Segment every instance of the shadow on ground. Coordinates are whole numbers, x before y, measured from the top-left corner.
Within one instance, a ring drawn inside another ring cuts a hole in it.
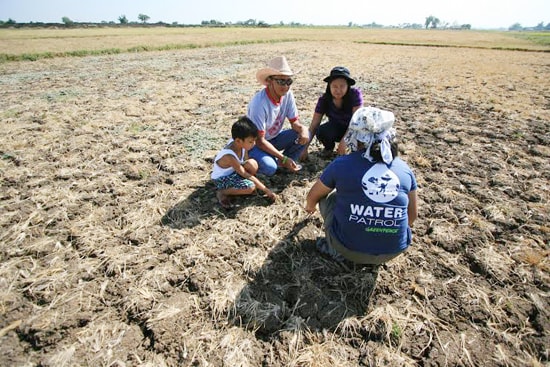
[[[305,329],[316,331],[335,328],[348,317],[365,314],[376,283],[377,273],[348,264],[338,263],[318,253],[314,246],[322,223],[319,218],[311,217],[295,224],[285,237],[281,239],[271,251],[258,271],[252,275],[252,279],[239,293],[232,308],[231,318],[235,324],[255,330],[259,337],[269,337],[279,331]],[[261,194],[234,198],[235,206],[229,210],[222,209],[215,199],[215,187],[211,181],[197,188],[186,198],[167,211],[161,220],[161,224],[176,229],[193,227],[200,224],[202,220],[213,217],[226,218],[235,218],[241,209],[248,206],[268,206],[269,202]],[[305,185],[316,179],[328,161],[313,154],[304,165],[304,169],[299,174],[279,173],[271,177],[260,177],[262,181],[277,193],[281,193],[290,185]]]
[[[212,181],[208,181],[204,185],[196,186],[191,194],[168,210],[161,219],[161,224],[175,229],[190,228],[194,227],[200,224],[201,220],[214,217],[225,218],[235,218],[240,210],[245,207],[252,206],[264,207],[270,205],[270,202],[263,196],[261,192],[248,196],[237,197],[233,198],[233,207],[230,209],[225,209],[220,206],[215,198],[215,194],[216,188]],[[281,194],[291,183],[304,185],[313,181],[321,170],[329,162],[314,155],[310,155],[311,158],[303,164],[304,168],[302,171],[296,174],[280,172],[271,177],[259,176],[260,180],[277,194]]]
[[[336,262],[319,254],[315,248],[315,240],[303,238],[302,232],[321,225],[320,220],[308,219],[296,224],[290,232],[270,253],[251,281],[242,289],[236,298],[232,317],[233,323],[255,330],[259,337],[268,337],[280,331],[306,329],[312,331],[320,331],[324,329],[334,329],[345,319],[352,316],[365,314],[376,283],[377,273]]]

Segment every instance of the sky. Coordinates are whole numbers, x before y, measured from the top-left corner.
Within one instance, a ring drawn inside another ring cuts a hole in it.
[[[546,25],[550,22],[550,0],[353,0],[279,0],[270,2],[263,0],[0,0],[0,20],[5,21],[11,19],[19,23],[36,22],[61,23],[64,16],[75,22],[118,22],[119,17],[124,15],[130,21],[139,21],[138,14],[150,16],[148,23],[159,22],[185,24],[199,24],[203,21],[212,20],[235,23],[252,19],[270,24],[289,23],[293,22],[308,25],[347,25],[351,23],[359,25],[375,23],[386,26],[410,23],[424,24],[427,16],[433,16],[450,25],[470,24],[472,28],[481,29],[507,28],[517,22],[524,27],[535,26],[542,22]]]

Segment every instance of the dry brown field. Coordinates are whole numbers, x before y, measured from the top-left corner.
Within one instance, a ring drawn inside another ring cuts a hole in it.
[[[548,366],[550,362],[550,57],[547,48],[503,33],[471,32],[390,31],[376,34],[358,30],[238,30],[194,29],[189,31],[129,30],[116,35],[100,30],[0,30],[2,52],[16,54],[134,47],[138,45],[195,44],[189,48],[80,57],[63,57],[0,63],[0,366],[354,366]],[[321,216],[308,217],[303,209],[306,193],[329,161],[321,158],[316,141],[302,172],[262,178],[281,196],[271,205],[260,194],[240,199],[233,210],[219,208],[209,178],[213,156],[229,137],[231,123],[246,112],[247,102],[259,88],[254,74],[270,57],[285,54],[292,68],[300,71],[293,88],[303,122],[309,124],[317,98],[325,89],[322,80],[334,65],[348,66],[363,92],[366,104],[391,110],[396,114],[401,156],[414,169],[419,185],[419,220],[415,223],[413,244],[407,253],[386,264],[377,275],[335,263],[316,252],[314,243],[323,233]]]

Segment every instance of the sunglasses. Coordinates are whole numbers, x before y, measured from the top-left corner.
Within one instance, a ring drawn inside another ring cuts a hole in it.
[[[286,79],[272,78],[272,80],[276,81],[278,85],[283,86],[291,86],[291,85],[293,82],[293,80],[289,78],[290,79]]]

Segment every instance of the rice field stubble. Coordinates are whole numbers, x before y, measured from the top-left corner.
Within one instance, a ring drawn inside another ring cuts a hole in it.
[[[549,61],[546,53],[369,44],[328,40],[287,42],[72,58],[58,58],[0,64],[1,172],[0,359],[1,365],[206,366],[360,366],[544,366],[549,361],[549,173]],[[213,156],[228,138],[230,124],[246,111],[246,104],[258,87],[254,75],[270,56],[284,53],[294,69],[301,71],[293,87],[303,120],[308,124],[318,95],[324,91],[323,78],[334,64],[348,65],[365,95],[365,104],[390,109],[397,114],[402,156],[414,169],[420,184],[420,217],[414,229],[414,243],[407,254],[387,264],[377,275],[340,266],[317,254],[313,244],[323,232],[319,215],[307,219],[302,208],[306,192],[328,162],[320,157],[316,143],[301,175],[278,175],[265,181],[280,194],[280,201],[270,206],[260,195],[240,200],[237,208],[228,212],[218,209],[209,177]]]

